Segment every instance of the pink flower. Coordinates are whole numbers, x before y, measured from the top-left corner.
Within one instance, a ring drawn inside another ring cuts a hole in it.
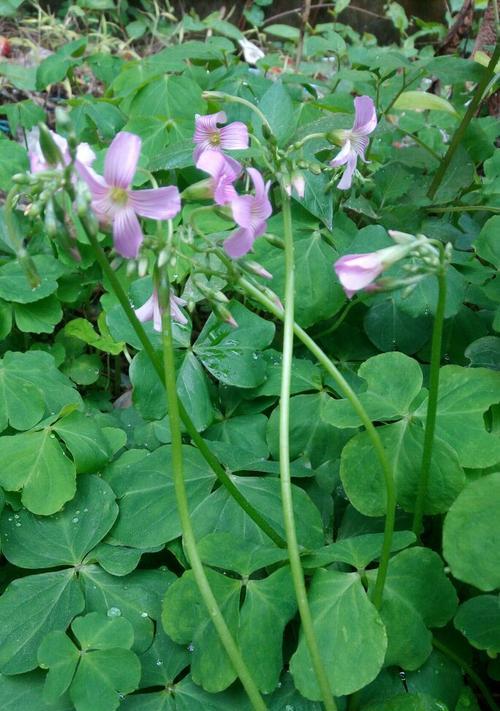
[[[140,154],[141,140],[137,135],[126,132],[119,132],[112,141],[105,158],[104,177],[99,175],[89,167],[81,164],[76,165],[79,175],[86,183],[92,196],[92,207],[98,218],[105,223],[112,223],[114,246],[119,254],[127,258],[136,258],[143,239],[143,233],[137,215],[155,220],[165,220],[173,217],[180,211],[180,197],[177,187],[172,186],[136,191],[130,189]]]
[[[377,125],[377,120],[374,102],[370,97],[366,96],[354,98],[355,110],[355,117],[353,126],[351,130],[346,130],[341,132],[343,146],[337,155],[330,163],[331,167],[336,167],[346,164],[346,169],[342,178],[337,187],[342,190],[350,188],[358,157],[365,162],[365,152],[369,142],[368,135],[374,131]]]
[[[139,321],[144,323],[153,319],[154,330],[162,332],[162,318],[158,298],[157,290],[155,288],[151,297],[139,308],[134,311]],[[170,292],[170,307],[171,317],[176,321],[185,325],[188,321],[178,306],[184,306],[188,303],[183,299]]]
[[[242,149],[247,149],[249,144],[248,131],[246,125],[239,121],[231,123],[221,128],[216,125],[219,123],[227,123],[227,118],[226,113],[222,111],[209,115],[195,115],[195,130],[193,139],[196,146],[194,150],[193,158],[196,165],[203,152],[208,151],[218,151]]]
[[[402,258],[408,253],[408,247],[399,245],[395,245],[371,253],[351,254],[345,255],[337,260],[334,265],[335,272],[348,298],[350,298],[358,291],[363,289],[372,290],[371,285],[375,280],[383,271]]]
[[[34,136],[38,136],[38,130],[29,134],[28,139],[28,144],[31,145],[28,154],[30,165],[30,170],[33,174],[51,169],[56,167],[48,163],[42,151],[38,138]],[[76,161],[90,167],[95,159],[95,154],[87,143],[82,143],[78,145],[76,153]],[[50,134],[54,142],[59,149],[65,165],[69,165],[71,158],[67,140],[55,132],[50,130]]]
[[[207,150],[202,152],[196,164],[197,168],[206,172],[211,176],[210,185],[211,192],[215,202],[220,205],[224,205],[230,202],[238,196],[233,184],[241,172],[241,166],[236,160],[224,155],[220,152],[211,150]]]
[[[268,197],[270,181],[265,184],[262,176],[259,171],[253,168],[248,168],[248,173],[253,181],[255,195],[236,196],[231,202],[232,215],[239,227],[224,243],[225,252],[232,258],[238,258],[250,251],[256,238],[265,233],[267,226],[266,220],[272,213],[272,207]]]
[[[303,198],[305,193],[305,181],[304,176],[300,173],[296,172],[292,174],[291,178],[288,178],[284,186],[287,193],[290,197],[292,194],[292,189],[294,189],[299,198]]]

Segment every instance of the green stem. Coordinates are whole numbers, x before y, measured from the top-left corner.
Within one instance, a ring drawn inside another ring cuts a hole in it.
[[[314,334],[314,338],[318,339],[329,335],[340,327],[349,313],[353,306],[359,302],[356,300],[350,300],[338,318],[334,322],[334,323],[327,328],[316,334]]]
[[[378,609],[381,605],[391,551],[392,541],[395,522],[396,500],[396,489],[392,469],[377,431],[357,396],[345,379],[323,351],[316,343],[298,324],[294,323],[293,332],[335,381],[348,400],[364,426],[371,441],[382,469],[386,491],[387,509],[384,531],[384,537],[377,576],[371,600]],[[240,277],[237,282],[243,290],[261,304],[272,314],[277,318],[283,321],[283,311],[246,278]],[[222,261],[228,260],[223,253],[218,251],[217,254]]]
[[[437,162],[441,162],[442,156],[435,151],[426,143],[413,133],[402,128],[399,125],[396,129],[411,139],[430,154]]]
[[[304,635],[325,708],[329,711],[338,711],[332,694],[328,678],[324,668],[314,629],[313,622],[308,600],[296,531],[293,503],[290,464],[289,429],[292,361],[293,353],[294,321],[294,250],[290,199],[283,187],[281,189],[284,230],[285,256],[285,292],[284,297],[285,305],[283,339],[283,350],[279,418],[279,448],[281,493],[284,523],[291,573]]]
[[[444,265],[441,263],[440,271],[437,275],[438,283],[438,299],[433,328],[431,352],[429,390],[422,460],[413,520],[413,530],[416,535],[420,536],[422,525],[431,464],[435,429],[437,408],[443,329],[446,299],[446,277]],[[443,258],[443,252],[441,248],[441,261]]]
[[[477,109],[482,99],[485,90],[488,85],[490,80],[494,73],[496,65],[500,57],[500,43],[497,43],[495,50],[491,58],[484,75],[477,87],[473,97],[461,122],[454,135],[446,153],[439,166],[433,179],[427,194],[430,199],[433,199],[443,179],[449,165],[458,147],[461,143],[465,132]]]
[[[221,484],[226,488],[228,492],[255,523],[278,547],[285,548],[286,542],[258,511],[247,500],[241,493],[198,432],[181,402],[178,405],[181,419],[191,439],[214,472]],[[155,350],[142,325],[138,319],[118,278],[109,263],[92,229],[88,228],[83,217],[82,221],[98,262],[109,281],[129,321],[140,341],[161,382],[165,385],[163,366],[161,359]]]
[[[273,130],[265,114],[255,105],[251,102],[241,97],[230,95],[223,92],[211,91],[205,91],[203,94],[203,98],[208,99],[213,98],[213,99],[225,101],[229,103],[238,103],[245,106],[254,112],[260,119],[263,125],[265,125],[270,135],[273,135]]]
[[[17,259],[31,287],[36,288],[40,285],[41,280],[35,265],[32,259],[27,252],[18,236],[16,225],[14,221],[14,200],[19,191],[16,185],[7,194],[4,205],[4,219],[6,228],[10,243],[10,247],[15,251]]]
[[[458,665],[469,678],[482,694],[491,711],[500,711],[499,707],[485,684],[481,678],[468,663],[452,650],[444,644],[434,637],[433,636],[432,642],[433,646]]]
[[[171,437],[173,478],[177,504],[177,508],[182,530],[182,536],[193,574],[208,613],[224,648],[247,694],[254,709],[258,711],[266,711],[267,708],[255,683],[244,661],[221,612],[208,580],[199,555],[190,517],[183,467],[182,440],[177,393],[175,362],[169,301],[169,288],[165,279],[159,286],[160,303],[162,308],[162,332],[164,379],[166,390]]]

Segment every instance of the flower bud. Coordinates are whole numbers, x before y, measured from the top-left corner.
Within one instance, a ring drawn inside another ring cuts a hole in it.
[[[181,193],[181,199],[189,201],[208,200],[213,196],[212,179],[208,178],[200,181],[189,186]]]
[[[59,148],[55,142],[49,130],[45,124],[39,124],[39,143],[44,158],[49,166],[53,167],[63,163],[63,159]]]
[[[246,261],[239,264],[244,268],[247,269],[258,276],[269,280],[273,279],[273,275],[268,271],[260,264],[254,261]]]
[[[230,312],[226,307],[221,304],[213,304],[213,310],[217,317],[222,321],[228,324],[234,328],[238,328],[238,324]]]

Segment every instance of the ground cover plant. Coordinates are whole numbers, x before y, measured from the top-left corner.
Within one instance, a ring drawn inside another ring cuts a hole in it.
[[[268,709],[274,711],[467,711],[498,708],[500,633],[500,435],[499,150],[495,108],[500,47],[460,35],[460,13],[443,26],[419,21],[415,33],[401,5],[389,3],[385,15],[401,33],[400,42],[385,47],[338,20],[348,2],[337,2],[324,21],[311,25],[306,2],[297,27],[264,19],[270,2],[247,3],[241,28],[219,10],[205,18],[146,3],[139,8],[86,2],[63,8],[67,20],[39,8],[37,16],[14,0],[0,2],[7,29],[17,10],[18,31],[0,46],[1,127],[0,140],[0,504],[0,709],[23,711],[129,711]],[[51,50],[33,55],[28,41],[34,25]],[[484,17],[468,12],[475,33]]]

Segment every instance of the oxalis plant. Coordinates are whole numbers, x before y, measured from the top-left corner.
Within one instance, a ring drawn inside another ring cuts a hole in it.
[[[491,356],[498,338],[488,335],[488,314],[467,326],[478,339],[460,353],[455,331],[465,328],[464,302],[489,312],[497,291],[493,268],[498,262],[492,164],[486,165],[475,192],[459,151],[474,114],[406,92],[407,74],[396,87],[375,71],[375,100],[363,92],[345,92],[342,122],[315,98],[297,129],[297,97],[279,81],[264,89],[249,73],[242,92],[222,77],[216,81],[156,75],[151,67],[140,77],[118,78],[114,88],[130,121],[107,117],[120,128],[95,141],[79,110],[56,110],[57,133],[41,124],[29,150],[29,170],[14,174],[3,212],[2,232],[6,258],[0,269],[1,316],[23,333],[48,334],[61,319],[59,300],[73,313],[54,338],[4,352],[0,373],[3,387],[0,483],[5,493],[1,524],[5,590],[0,598],[0,692],[5,708],[70,709],[202,709],[455,710],[498,707],[485,677],[498,678],[498,497],[500,490],[498,420],[499,381]],[[387,119],[395,102],[452,116],[455,130],[446,150],[438,154],[438,130],[410,119],[401,130]],[[166,147],[157,136],[165,127],[157,97],[176,103],[176,90],[183,102],[167,119],[180,136]],[[402,135],[410,135],[416,169],[383,156]],[[481,225],[419,218],[442,213],[487,213]],[[498,48],[479,78],[471,104],[478,107],[497,65]],[[414,209],[396,209],[415,190]],[[128,78],[138,82],[130,97],[123,87]],[[101,376],[99,353],[106,354],[107,372]],[[103,376],[105,388],[90,388]]]

